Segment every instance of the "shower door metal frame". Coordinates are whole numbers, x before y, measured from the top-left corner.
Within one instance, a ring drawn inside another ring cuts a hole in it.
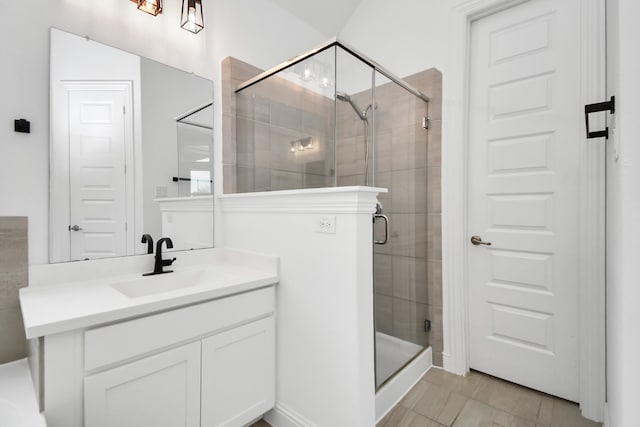
[[[358,59],[371,67],[403,88],[426,102],[430,102],[430,98],[411,85],[407,83],[384,67],[367,57],[348,45],[336,38],[332,39],[309,51],[286,61],[250,79],[239,85],[235,91],[237,93],[281,71],[305,60],[323,51],[333,47],[338,46]]]

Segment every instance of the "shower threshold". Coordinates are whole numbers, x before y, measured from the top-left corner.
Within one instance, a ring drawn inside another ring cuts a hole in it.
[[[377,423],[398,403],[432,366],[432,347],[424,347],[380,332],[376,332],[376,391],[375,406]]]
[[[376,388],[378,388],[397,372],[399,371],[426,347],[395,337],[380,332],[376,332]]]

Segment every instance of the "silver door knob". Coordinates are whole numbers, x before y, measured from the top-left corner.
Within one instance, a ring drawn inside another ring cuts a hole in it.
[[[470,240],[473,245],[485,245],[490,246],[491,244],[491,242],[483,242],[481,237],[476,235],[473,235]]]
[[[83,230],[82,228],[77,225],[74,225],[69,228],[69,229],[73,231],[79,231]]]

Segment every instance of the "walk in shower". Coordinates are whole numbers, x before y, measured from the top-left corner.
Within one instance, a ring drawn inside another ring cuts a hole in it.
[[[332,41],[240,85],[235,94],[236,112],[236,149],[235,192],[252,192],[339,186],[371,186],[388,188],[390,192],[379,195],[380,212],[388,218],[388,230],[384,220],[374,221],[374,256],[376,375],[376,388],[380,387],[428,347],[427,252],[428,100],[426,96],[343,43]]]

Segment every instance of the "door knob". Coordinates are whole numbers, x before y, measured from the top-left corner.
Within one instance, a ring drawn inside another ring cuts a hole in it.
[[[476,235],[473,235],[470,240],[473,245],[485,245],[490,246],[491,244],[491,242],[483,242],[481,237]]]
[[[79,231],[83,230],[82,228],[77,225],[72,225],[74,226],[70,226],[69,230],[75,231]]]

